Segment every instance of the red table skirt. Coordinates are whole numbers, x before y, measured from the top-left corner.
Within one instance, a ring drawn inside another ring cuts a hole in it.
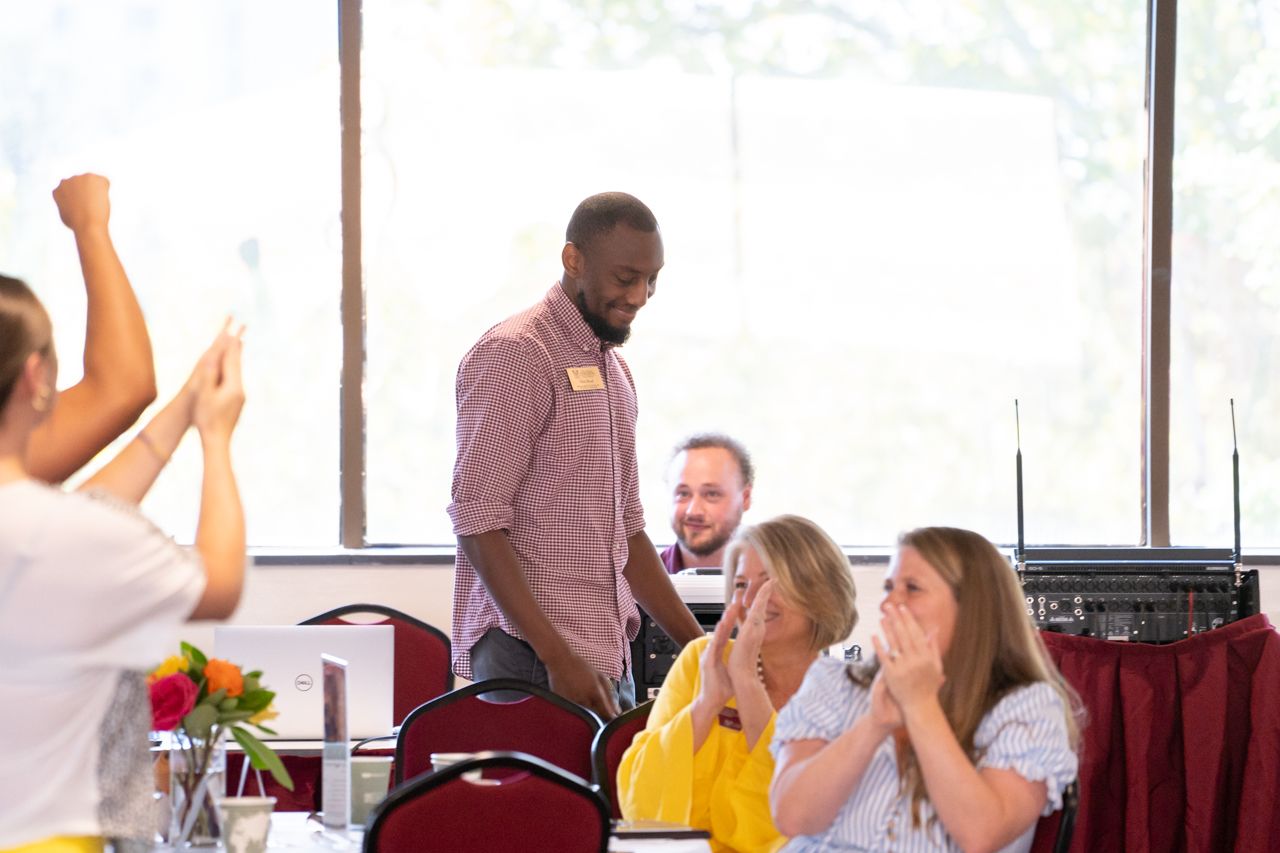
[[[1218,853],[1280,850],[1280,637],[1261,614],[1177,643],[1160,646],[1120,643],[1048,633],[1041,635],[1065,679],[1079,692],[1088,715],[1081,752],[1079,809],[1071,851],[1098,853]],[[1047,831],[1037,840],[1036,853],[1050,849]]]
[[[261,777],[266,789],[265,795],[277,798],[275,811],[302,811],[309,812],[321,810],[321,772],[322,760],[319,755],[310,756],[282,755],[281,759],[289,773],[294,784],[294,790],[290,791],[279,785],[268,772],[262,770]],[[227,795],[235,795],[238,788],[244,758],[241,752],[227,752]],[[255,772],[251,767],[245,779],[244,796],[259,796],[259,788]],[[363,749],[357,754],[363,756],[390,756],[395,754],[393,749]],[[393,766],[391,780],[395,779]]]

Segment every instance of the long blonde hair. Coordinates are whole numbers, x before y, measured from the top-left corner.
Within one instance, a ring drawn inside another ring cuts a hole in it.
[[[816,523],[797,515],[783,515],[759,524],[740,529],[726,549],[724,567],[727,606],[733,599],[735,575],[740,555],[748,546],[755,550],[770,577],[775,579],[777,591],[789,605],[808,617],[810,625],[810,650],[818,651],[848,637],[857,623],[856,591],[848,559],[837,545]]]
[[[914,548],[948,585],[958,605],[955,631],[942,663],[947,677],[939,692],[939,703],[962,749],[976,765],[982,754],[974,745],[975,733],[984,717],[1003,697],[1017,688],[1045,681],[1062,697],[1065,709],[1065,724],[1073,750],[1079,743],[1080,699],[1059,673],[1027,613],[1022,592],[1012,567],[993,545],[976,532],[946,527],[925,527],[901,535],[898,548]],[[915,752],[908,741],[899,753],[900,785],[911,792],[913,822],[919,826],[919,806],[928,796]],[[879,664],[849,670],[851,679],[869,688]]]

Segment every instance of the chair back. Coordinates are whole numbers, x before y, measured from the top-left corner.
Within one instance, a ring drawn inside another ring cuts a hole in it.
[[[534,684],[514,679],[491,679],[469,685],[437,698],[416,709],[404,719],[396,745],[395,776],[397,783],[432,770],[430,754],[441,752],[475,753],[496,750],[518,751],[534,756],[584,779],[591,777],[591,744],[602,723],[594,713]],[[479,695],[493,691],[520,692],[528,695],[518,701],[501,703],[482,700]]]
[[[593,780],[607,800],[611,803],[613,817],[620,819],[622,815],[615,795],[617,771],[623,755],[637,734],[644,729],[654,702],[651,700],[622,714],[603,726],[596,735],[591,749],[592,759]]]
[[[371,814],[366,825],[363,853],[509,853],[553,851],[560,853],[606,853],[611,826],[607,805],[596,789],[582,779],[533,756],[517,752],[484,752],[469,760],[455,764],[436,773],[419,776],[396,788]],[[501,769],[502,777],[470,781],[462,775],[489,769]]]
[[[1079,780],[1075,779],[1065,787],[1062,796],[1062,808],[1050,815],[1040,818],[1029,853],[1067,853],[1071,846],[1079,801]]]
[[[352,604],[322,613],[298,624],[303,625],[346,625],[355,624],[340,617],[360,613],[372,613],[386,617],[381,622],[360,624],[390,625],[394,628],[393,724],[399,725],[412,710],[427,702],[452,690],[455,683],[451,667],[451,644],[448,636],[437,628],[393,608],[374,604]]]

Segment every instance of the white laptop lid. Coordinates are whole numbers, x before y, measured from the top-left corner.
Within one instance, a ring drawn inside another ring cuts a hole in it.
[[[321,653],[327,653],[347,660],[348,728],[352,740],[391,734],[393,716],[394,634],[393,626],[351,626],[218,626],[214,628],[214,657],[240,665],[244,672],[262,670],[264,686],[276,693],[274,705],[280,716],[265,724],[277,732],[278,739],[323,739],[323,701]]]

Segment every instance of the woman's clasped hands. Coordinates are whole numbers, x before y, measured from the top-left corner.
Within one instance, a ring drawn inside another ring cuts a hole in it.
[[[758,663],[765,632],[764,624],[766,610],[776,581],[770,580],[763,584],[749,610],[737,601],[727,607],[714,632],[712,640],[703,651],[701,660],[702,686],[699,698],[720,709],[745,688],[760,684]],[[725,650],[736,625],[738,635],[726,658]]]
[[[905,606],[886,603],[882,608],[881,628],[885,638],[872,637],[880,667],[872,689],[872,719],[880,726],[890,730],[898,728],[916,710],[926,706],[938,704],[938,694],[945,680],[942,657],[935,632],[926,633],[912,614]]]
[[[776,582],[771,579],[763,584],[749,609],[737,600],[728,606],[700,657],[701,686],[693,705],[695,741],[695,751],[700,748],[710,731],[711,725],[730,700],[736,698],[740,710],[746,697],[768,699],[759,674],[760,651],[764,640],[766,611]],[[728,643],[736,626],[739,632],[731,648]]]

